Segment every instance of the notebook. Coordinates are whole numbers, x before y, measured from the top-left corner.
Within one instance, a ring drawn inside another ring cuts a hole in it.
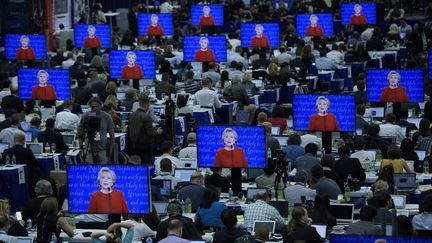
[[[395,206],[397,210],[398,209],[401,209],[405,208],[406,200],[406,195],[391,195],[392,198]]]
[[[179,178],[183,181],[186,182],[186,181],[190,181],[190,178],[193,173],[197,170],[192,168],[190,169],[183,168],[183,169],[176,168],[174,172],[174,177]]]
[[[254,221],[253,228],[253,232],[256,232],[256,230],[262,228],[267,229],[270,234],[273,234],[275,229],[275,225],[276,225],[275,221]]]
[[[399,190],[415,190],[417,187],[416,177],[416,173],[394,173],[394,184],[398,189]]]
[[[43,152],[43,144],[41,143],[27,143],[27,148],[31,150],[34,155],[41,155]]]
[[[330,211],[337,220],[337,222],[342,224],[346,223],[350,223],[353,221],[354,211],[354,204],[335,203],[331,203],[330,206]]]
[[[326,234],[327,226],[325,225],[312,225],[310,226],[314,227],[322,239],[325,239],[326,238]]]

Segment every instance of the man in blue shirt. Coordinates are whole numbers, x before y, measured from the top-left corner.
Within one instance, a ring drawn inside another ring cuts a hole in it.
[[[183,226],[180,220],[175,219],[170,221],[168,227],[168,236],[165,238],[159,241],[159,243],[189,243],[190,241],[181,238],[183,230]]]

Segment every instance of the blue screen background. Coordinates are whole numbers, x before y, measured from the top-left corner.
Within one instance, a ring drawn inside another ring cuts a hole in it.
[[[217,62],[225,62],[227,59],[226,43],[226,39],[225,36],[205,36],[208,38],[209,42],[209,46],[208,48],[212,50],[215,56]],[[185,36],[184,39],[184,61],[191,62],[195,61],[194,60],[196,50],[197,52],[200,48],[200,46],[199,41],[202,36]]]
[[[419,69],[413,69],[411,70],[394,70],[399,73],[401,77],[400,82],[400,86],[405,87],[408,97],[409,102],[424,102],[423,89],[423,71]],[[377,70],[367,70],[366,75],[366,85],[367,98],[368,102],[380,102],[381,93],[384,88],[388,86],[387,75],[391,70],[375,69]]]
[[[422,238],[417,238],[413,237],[409,238],[397,237],[375,236],[363,236],[357,235],[337,234],[331,234],[330,237],[330,242],[335,243],[344,243],[348,242],[365,243],[375,242],[378,239],[385,239],[385,243],[428,243],[432,242],[432,239]]]
[[[359,3],[362,7],[362,12],[365,16],[368,24],[376,24],[376,4],[374,3]],[[350,19],[351,17],[354,13],[354,6],[357,4],[342,4],[341,6],[342,24],[347,25],[350,23]]]
[[[29,47],[33,48],[36,58],[36,60],[42,60],[43,56],[46,60],[46,40],[44,35],[37,35],[27,34],[29,35],[25,35],[30,38]],[[16,59],[16,50],[20,48],[21,48],[20,39],[22,35],[20,34],[8,34],[6,35],[5,36],[5,47],[6,57],[8,60],[12,60]]]
[[[339,125],[340,131],[355,131],[355,107],[354,96],[350,95],[327,95],[321,95],[329,99],[330,105],[329,112],[335,114]],[[321,94],[310,94],[306,95],[298,94],[293,97],[293,119],[294,130],[299,131],[307,131],[308,126],[309,124],[310,116],[317,113],[316,104],[316,100]]]
[[[173,35],[173,22],[172,15],[170,14],[156,14],[158,17],[158,22],[161,26],[165,35]],[[152,24],[151,23],[151,15],[153,14],[140,14],[142,13],[138,14],[138,34],[141,35],[147,35],[147,27]]]
[[[279,47],[280,43],[279,38],[279,24],[275,23],[261,23],[262,26],[263,24],[264,30],[263,35],[265,35],[268,39],[271,47]],[[242,47],[250,47],[252,39],[255,35],[255,28],[256,24],[241,24],[240,28],[241,38],[241,43]]]
[[[96,25],[96,24],[92,26],[94,26],[96,30],[95,35],[99,38],[101,42],[102,48],[111,48],[111,37],[110,26],[108,25]],[[85,24],[79,25],[74,25],[74,42],[76,47],[81,48],[84,46],[84,40],[88,35],[87,29],[89,25]]]
[[[249,168],[265,168],[266,164],[266,148],[264,128],[263,126],[198,126],[197,131],[197,146],[198,154],[197,161],[199,167],[213,167],[217,149],[223,148],[222,135],[225,128],[231,128],[237,132],[238,136],[237,146],[243,149],[247,158]]]
[[[116,180],[114,188],[122,191],[128,206],[129,213],[149,213],[149,195],[150,191],[148,185],[149,180],[148,171],[146,166],[105,165],[69,165],[67,170],[69,197],[69,211],[75,213],[87,213],[91,195],[94,192],[100,190],[97,181],[98,172],[101,168],[106,166],[115,172],[116,176]]]
[[[48,84],[54,86],[58,101],[59,100],[64,100],[70,98],[70,83],[69,70],[65,69],[50,69],[24,68],[22,69],[18,69],[18,87],[19,97],[22,99],[31,99],[32,95],[32,90],[34,86],[38,85],[38,81],[37,76],[39,70],[43,70],[47,71],[49,75]]]
[[[213,18],[215,22],[215,26],[223,26],[224,24],[224,16],[223,5],[192,5],[191,10],[191,15],[192,25],[194,26],[198,26],[200,18],[203,14],[203,7],[205,6],[209,6],[210,8],[210,16],[213,16]]]
[[[133,51],[137,57],[136,62],[141,68],[146,79],[151,79],[155,78],[155,59],[153,51]],[[126,50],[111,50],[110,53],[110,76],[113,78],[121,78],[121,71],[123,66],[127,65],[126,55],[130,51]]]
[[[324,34],[324,36],[328,36],[333,35],[333,21],[332,14],[315,14],[318,18],[318,24],[322,27]],[[300,36],[305,36],[306,32],[306,28],[310,25],[310,16],[313,14],[299,14],[297,15],[296,16],[296,23],[297,35]]]

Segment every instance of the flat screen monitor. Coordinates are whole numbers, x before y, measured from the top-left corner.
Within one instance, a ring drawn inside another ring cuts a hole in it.
[[[196,173],[196,169],[184,169],[176,168],[174,173],[174,177],[179,178],[183,181],[190,181],[191,176],[195,171]]]
[[[384,117],[384,113],[385,111],[384,107],[369,107],[371,108],[366,108],[366,114],[370,114],[372,118],[382,118]]]
[[[348,3],[346,4],[341,4],[341,8],[342,24],[345,25],[357,25],[376,24],[376,4],[374,3]]]
[[[391,195],[392,198],[395,206],[397,209],[401,209],[405,208],[406,200],[406,195]]]
[[[423,77],[423,71],[420,69],[387,70],[385,69],[371,69],[366,71],[367,99],[368,102],[424,102]]]
[[[18,243],[33,243],[33,237],[16,237]]]
[[[62,133],[63,141],[66,142],[64,143],[69,145],[73,144],[73,142],[75,139],[75,134],[68,134],[64,133],[63,135]]]
[[[276,209],[283,218],[288,218],[289,212],[289,206],[288,201],[284,200],[285,201],[269,201],[269,205],[270,205],[276,208]]]
[[[415,151],[418,156],[420,161],[423,161],[426,156],[426,151],[420,150],[415,150]]]
[[[281,147],[282,146],[286,146],[287,144],[288,139],[289,137],[285,135],[274,135],[273,137],[277,139]]]
[[[138,34],[141,36],[172,36],[174,31],[173,30],[173,21],[172,14],[162,13],[155,14],[139,13],[138,16]]]
[[[11,60],[41,60],[46,59],[46,52],[47,54],[46,46],[46,39],[45,35],[21,34],[5,34],[5,45],[6,59]]]
[[[43,144],[41,143],[26,143],[27,148],[31,150],[33,154],[37,155],[41,155],[43,152]]]
[[[332,14],[322,13],[324,14],[296,14],[296,27],[298,36],[307,36],[311,37],[320,36],[329,36],[333,35],[333,18]]]
[[[223,26],[224,24],[224,16],[223,5],[192,5],[191,10],[191,15],[192,25],[195,26]]]
[[[18,86],[19,98],[26,100],[30,99],[37,100],[65,100],[70,98],[70,83],[69,70],[65,69],[50,69],[28,68],[19,68],[18,71]]]
[[[353,132],[356,130],[355,119],[355,107],[354,96],[350,95],[311,94],[298,94],[293,96],[293,108],[294,130],[299,131],[321,131],[344,132]]]
[[[275,221],[254,221],[253,228],[253,232],[256,232],[257,229],[265,229],[271,234],[273,234],[275,229]]]
[[[184,61],[191,62],[225,62],[227,59],[226,40],[226,36],[185,36],[183,40],[184,48]]]
[[[166,210],[169,203],[170,202],[160,201],[154,201],[153,204],[156,210],[156,211],[159,215],[163,215],[167,213],[167,211]]]
[[[198,167],[204,167],[245,168],[266,168],[266,151],[265,132],[263,126],[198,126],[197,131],[197,155]]]
[[[196,158],[183,158],[181,159],[180,160],[180,161],[185,168],[195,168],[193,169],[197,168],[197,162]]]
[[[136,50],[132,51],[126,50],[111,50],[109,54],[110,72],[111,78],[119,79],[155,79],[155,55],[153,51]]]
[[[111,34],[110,25],[96,24],[90,24],[92,25],[84,24],[75,24],[74,27],[74,42],[76,47],[81,48],[111,48]]]
[[[418,129],[420,126],[420,122],[422,118],[413,117],[409,117],[408,119],[407,117],[407,121],[410,123],[411,123],[415,124]]]
[[[267,192],[268,190],[268,188],[254,188],[250,187],[248,188],[247,189],[247,195],[246,193],[247,198],[251,199],[255,199],[257,194],[260,192],[264,192],[263,191]]]
[[[350,222],[353,220],[354,212],[354,204],[333,203],[331,203],[330,207],[330,211],[337,220],[341,222]]]
[[[154,186],[155,186],[160,190],[160,194],[163,196],[165,196],[170,197],[171,195],[172,185],[172,181],[168,179],[152,179],[151,181],[151,185]]]
[[[417,186],[416,177],[416,173],[394,173],[394,179],[393,177],[394,183],[394,184],[398,189],[405,190],[411,190],[416,188]]]
[[[241,24],[240,27],[241,42],[241,46],[247,48],[259,48],[263,47],[265,48],[276,47],[280,47],[280,39],[279,23],[257,23],[255,24]]]
[[[69,165],[67,168],[68,191],[69,195],[68,200],[70,213],[120,213],[143,214],[150,212],[150,197],[149,182],[150,178],[147,166],[135,165]]]

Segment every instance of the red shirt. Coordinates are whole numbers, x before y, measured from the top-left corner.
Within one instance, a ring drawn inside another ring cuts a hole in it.
[[[287,119],[285,118],[275,117],[271,117],[267,120],[273,125],[271,126],[279,126],[280,128],[280,132],[282,135],[282,133],[286,128],[287,123]]]
[[[148,25],[147,31],[147,35],[150,36],[163,36],[164,34],[162,27],[160,25],[154,26],[150,25],[149,27]]]
[[[380,100],[382,102],[408,102],[408,96],[405,88],[401,86],[396,87],[398,88],[392,89],[388,87],[385,87],[382,92]]]
[[[34,52],[34,50],[32,48],[28,47],[29,48],[25,49],[20,48],[16,50],[16,59],[19,60],[35,60],[36,58]]]
[[[54,87],[52,85],[48,85],[44,87],[42,87],[38,85],[37,85],[33,87],[32,92],[32,99],[37,100],[56,100],[57,98]]]
[[[235,147],[233,150],[229,151],[224,148],[222,148],[216,151],[216,157],[214,163],[214,167],[217,167],[222,168],[220,167],[229,168],[248,168],[248,162],[243,150],[244,149],[238,148],[240,147]]]
[[[142,78],[140,79],[144,78],[144,76],[141,68],[139,65],[135,64],[135,66],[131,67],[130,67],[127,65],[122,67],[121,78],[139,79]]]
[[[270,45],[267,37],[265,36],[260,37],[254,36],[252,39],[251,43],[251,47],[269,47]]]
[[[202,26],[213,26],[215,25],[214,20],[212,16],[204,17],[206,16],[201,16],[200,18],[199,25]]]
[[[86,37],[84,40],[84,48],[102,48],[102,46],[99,38],[95,36],[96,37],[90,38],[91,37]]]
[[[352,15],[350,19],[350,24],[353,25],[366,25],[367,23],[367,22],[366,18],[364,14],[359,14],[361,15],[356,16],[358,15]]]
[[[103,193],[100,191],[94,192],[91,196],[89,205],[88,210],[89,213],[128,213],[128,207],[123,194],[120,190],[112,190],[112,193]]]
[[[308,129],[310,131],[339,131],[340,129],[335,115],[331,113],[327,113],[327,115],[326,116],[322,116],[317,114],[312,115],[309,122]]]
[[[323,30],[322,30],[321,26],[317,25],[318,26],[308,26],[306,30],[306,36],[323,36],[324,34]]]
[[[208,49],[205,51],[200,50],[196,51],[194,59],[195,62],[215,62],[216,60],[213,51],[209,49]]]

